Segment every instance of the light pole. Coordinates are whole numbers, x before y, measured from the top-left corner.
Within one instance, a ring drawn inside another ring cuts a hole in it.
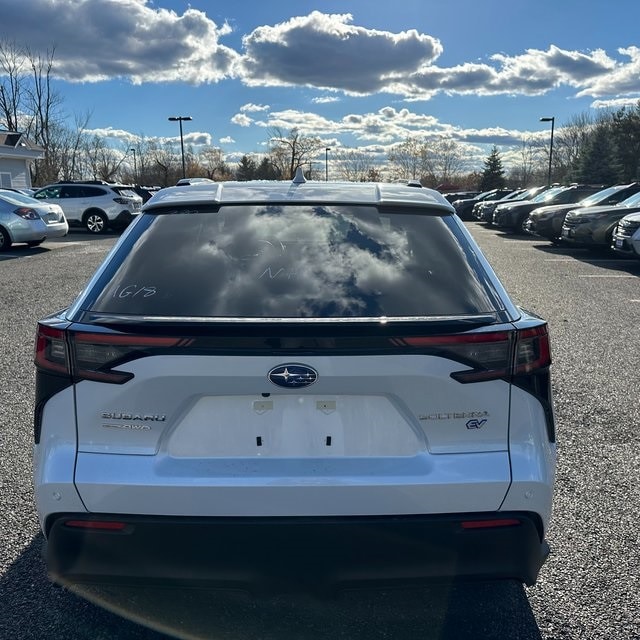
[[[325,150],[325,181],[328,182],[328,151],[332,148],[326,147]]]
[[[542,122],[551,122],[550,150],[549,153],[548,178],[548,186],[551,187],[552,163],[553,143],[554,131],[555,117],[541,117],[540,120]]]
[[[182,121],[191,121],[193,117],[189,116],[172,116],[167,118],[170,121],[179,121],[180,135],[181,150],[182,166],[182,177],[185,178],[186,177],[185,162],[184,150],[183,135],[183,130]]]
[[[131,148],[130,150],[133,154],[134,166],[134,181],[137,185],[137,167],[136,156],[136,152],[135,148]]]

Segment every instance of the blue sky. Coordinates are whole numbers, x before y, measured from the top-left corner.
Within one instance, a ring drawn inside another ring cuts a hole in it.
[[[409,136],[449,136],[469,146],[470,153],[483,153],[492,143],[506,149],[529,135],[548,135],[548,124],[539,122],[540,116],[556,116],[556,126],[583,112],[635,103],[640,97],[640,0],[405,0],[387,3],[376,0],[311,1],[249,0],[192,0],[0,0],[0,39],[24,44],[34,52],[55,47],[54,66],[56,85],[68,116],[91,113],[89,128],[112,139],[115,145],[127,146],[137,137],[177,138],[178,124],[166,121],[169,115],[190,115],[194,120],[184,124],[185,141],[189,144],[211,144],[221,147],[230,159],[263,151],[270,127],[293,128],[321,137],[329,147],[358,147],[380,152]]]

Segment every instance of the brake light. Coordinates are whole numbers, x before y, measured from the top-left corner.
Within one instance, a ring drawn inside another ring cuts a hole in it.
[[[178,337],[137,336],[133,335],[92,333],[59,330],[45,325],[39,325],[36,342],[35,363],[40,369],[61,374],[72,375],[75,381],[90,380],[121,384],[132,378],[131,373],[116,370],[115,367],[138,357],[147,355],[153,350],[190,345],[191,340]]]

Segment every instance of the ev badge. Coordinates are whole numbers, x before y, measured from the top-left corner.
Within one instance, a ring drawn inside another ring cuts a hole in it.
[[[476,419],[472,419],[468,421],[467,420],[466,427],[468,429],[479,429],[488,421],[485,419],[480,420]]]

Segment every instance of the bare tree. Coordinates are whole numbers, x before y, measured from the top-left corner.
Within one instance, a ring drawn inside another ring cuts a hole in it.
[[[360,149],[348,148],[341,148],[335,153],[336,159],[335,163],[337,172],[342,180],[349,181],[357,181],[361,182],[370,181],[370,177],[375,167],[371,154]]]
[[[516,154],[513,154],[517,160],[513,163],[509,176],[512,183],[525,187],[532,185],[538,180],[542,180],[548,161],[548,152],[545,158],[545,151],[539,140],[531,136],[524,136]]]
[[[455,140],[450,138],[439,138],[427,143],[424,150],[424,168],[427,174],[421,177],[427,186],[435,187],[441,184],[448,184],[454,182],[456,178],[462,171],[466,162],[465,150],[461,144]]]
[[[21,110],[26,79],[24,74],[25,58],[24,52],[13,43],[0,42],[0,125],[10,131],[20,131],[19,119]]]
[[[417,138],[411,137],[402,142],[393,146],[388,154],[388,160],[391,166],[391,172],[394,179],[404,180],[411,179],[420,179],[425,173],[427,149],[425,143]]]
[[[303,135],[297,128],[291,129],[287,134],[277,127],[269,130],[269,156],[273,165],[284,179],[289,179],[293,178],[297,169],[310,161],[324,146],[323,142],[318,137]]]
[[[557,181],[562,181],[571,176],[572,170],[576,167],[578,160],[594,129],[595,121],[591,114],[585,112],[573,116],[564,124],[558,128],[554,136],[554,141],[552,163],[552,178]],[[546,161],[548,164],[549,145],[547,141],[543,147],[546,157]]]

